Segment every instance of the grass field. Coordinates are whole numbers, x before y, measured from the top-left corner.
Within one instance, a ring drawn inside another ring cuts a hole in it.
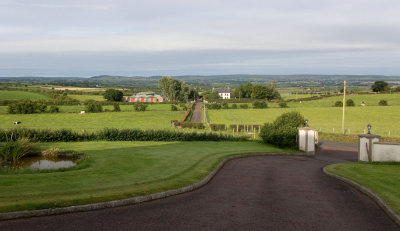
[[[57,147],[79,151],[86,153],[88,157],[87,168],[62,172],[42,173],[34,172],[22,174],[0,172],[0,212],[8,211],[59,207],[118,199],[158,192],[181,187],[197,182],[203,178],[223,159],[234,154],[275,152],[290,151],[255,142],[79,142],[75,143],[48,143],[41,148]]]
[[[50,100],[51,98],[47,96],[38,93],[19,91],[14,91],[0,90],[0,100],[19,100],[23,99],[38,100]]]
[[[0,115],[0,128],[4,129],[13,128],[17,125],[12,124],[15,120],[23,122],[17,127],[43,129],[60,129],[62,128],[80,131],[93,131],[107,127],[111,128],[129,128],[152,129],[159,129],[170,128],[171,124],[171,120],[179,120],[183,115],[184,111],[157,111],[156,113],[153,111],[147,111],[143,112],[114,112],[92,113],[81,114],[75,113],[60,113],[52,114],[48,113],[40,114],[4,114]]]
[[[80,101],[90,100],[101,101],[105,101],[104,97],[102,96],[104,95],[78,95],[68,94],[68,97],[79,100]]]
[[[341,132],[342,114],[342,108],[332,107],[308,107],[306,108],[279,108],[257,109],[247,109],[207,110],[208,121],[212,123],[233,124],[262,124],[266,122],[270,122],[283,113],[291,111],[299,111],[305,118],[309,119],[310,126],[318,129],[324,132],[331,133],[336,133]],[[366,107],[351,107],[347,108],[345,118],[345,127],[348,134],[350,128],[350,134],[362,134],[366,128],[367,124],[372,124],[372,133],[388,137],[389,129],[391,136],[400,137],[400,106],[370,106]]]
[[[400,214],[400,164],[388,163],[373,163],[375,164],[367,163],[347,163],[343,164],[330,165],[327,168],[328,171],[343,177],[348,178],[368,188],[378,195],[398,214]]]

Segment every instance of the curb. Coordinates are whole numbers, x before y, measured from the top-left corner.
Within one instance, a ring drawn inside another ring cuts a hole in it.
[[[400,225],[400,216],[394,212],[390,206],[386,204],[386,202],[376,194],[369,189],[361,185],[354,181],[344,177],[339,176],[335,174],[328,172],[326,169],[327,165],[323,168],[323,172],[327,175],[331,177],[335,178],[348,184],[352,186],[366,195],[375,201],[384,211],[399,227]]]
[[[164,198],[176,195],[195,190],[207,184],[219,171],[227,162],[234,159],[250,157],[261,156],[301,156],[308,157],[302,153],[282,153],[277,153],[251,154],[242,154],[231,156],[226,158],[221,162],[204,178],[198,182],[181,188],[166,191],[147,195],[134,197],[118,200],[81,205],[65,207],[61,208],[53,208],[37,210],[29,210],[10,212],[0,213],[0,220],[8,220],[12,219],[34,217],[54,215],[77,212],[82,212],[101,209],[117,207],[136,204],[140,203]]]

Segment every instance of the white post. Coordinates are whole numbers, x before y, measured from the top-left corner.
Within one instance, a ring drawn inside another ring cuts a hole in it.
[[[344,126],[345,116],[345,107],[346,103],[345,99],[346,93],[346,81],[344,81],[343,101],[343,107],[342,122],[342,133],[345,134]]]

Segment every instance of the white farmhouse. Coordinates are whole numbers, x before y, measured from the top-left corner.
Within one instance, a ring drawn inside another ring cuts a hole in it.
[[[222,89],[214,89],[212,90],[218,92],[219,96],[223,99],[230,99],[231,97],[231,93],[229,88],[226,88]]]

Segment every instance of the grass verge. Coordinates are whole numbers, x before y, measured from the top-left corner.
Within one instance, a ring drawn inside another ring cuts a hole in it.
[[[400,163],[344,163],[342,164],[337,164],[331,165],[326,167],[326,170],[331,173],[350,179],[368,188],[380,197],[398,214],[400,214]]]
[[[293,150],[286,150],[256,142],[79,142],[77,143],[50,143],[42,144],[43,148],[57,147],[82,152],[86,154],[88,166],[71,171],[62,172],[58,171],[43,173],[34,172],[14,173],[0,173],[0,212],[61,207],[113,200],[142,195],[178,188],[197,182],[206,176],[215,168],[218,163],[227,157],[238,154],[249,153],[288,152]]]

